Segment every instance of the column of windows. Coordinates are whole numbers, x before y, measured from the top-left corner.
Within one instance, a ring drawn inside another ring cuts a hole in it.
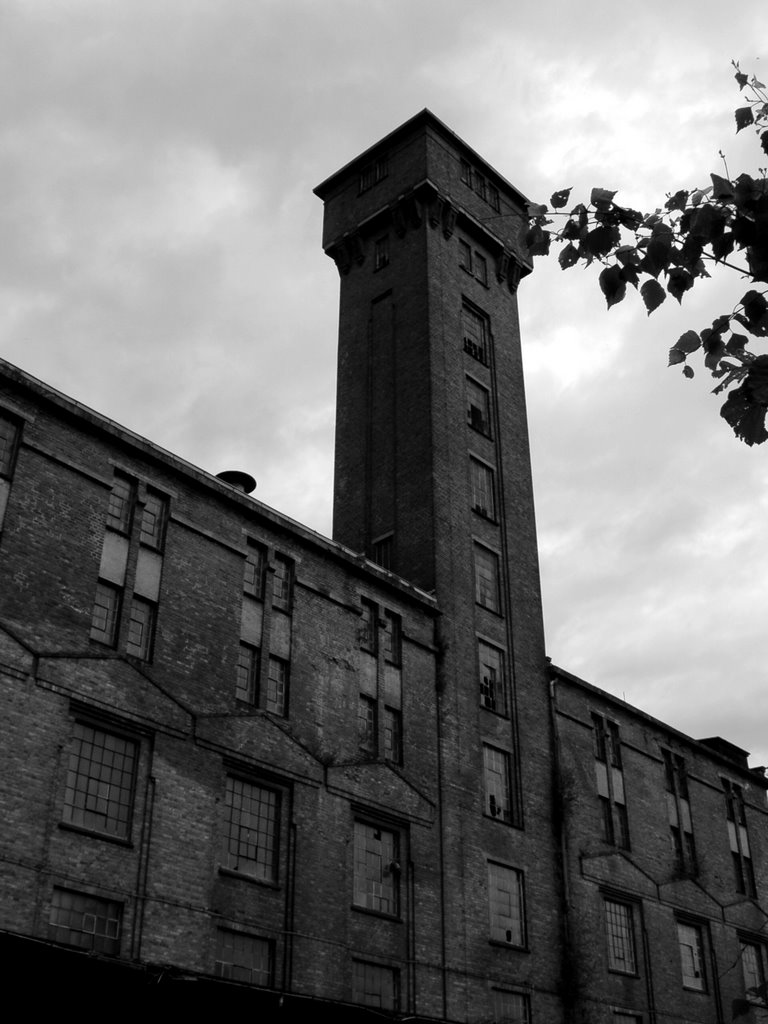
[[[265,601],[267,585],[268,551],[265,545],[249,539],[244,563],[241,635],[236,674],[235,695],[237,699],[283,717],[288,713],[291,631],[291,617],[293,601],[294,573],[293,562],[282,554],[275,554],[272,569],[271,609],[268,631],[265,625]],[[261,652],[267,634],[269,638],[269,653],[263,666]]]
[[[362,598],[359,634],[360,656],[360,691],[358,697],[358,746],[365,758],[376,758],[381,750],[384,760],[397,764],[402,763],[403,746],[402,699],[402,624],[400,616],[387,609],[382,609],[370,599]]]
[[[604,718],[600,714],[592,713],[594,739],[595,769],[597,793],[602,815],[603,837],[605,841],[622,849],[630,849],[630,838],[624,785],[619,728],[617,724]]]
[[[662,753],[664,761],[667,811],[670,830],[670,837],[678,871],[692,875],[696,874],[697,866],[685,762],[682,756],[665,749]]]

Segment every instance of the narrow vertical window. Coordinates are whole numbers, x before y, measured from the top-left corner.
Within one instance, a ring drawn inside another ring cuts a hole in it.
[[[485,744],[483,748],[484,761],[485,813],[495,819],[508,823],[512,822],[512,811],[510,777],[510,755],[506,752]]]
[[[490,334],[487,317],[465,301],[462,307],[462,325],[463,347],[466,352],[484,365],[488,365],[489,338]]]
[[[500,613],[499,568],[498,556],[492,551],[479,544],[474,544],[475,593],[475,599],[477,604],[493,612]]]
[[[363,597],[361,605],[360,647],[364,650],[375,655],[377,652],[377,639],[378,635],[377,620],[377,605]]]
[[[376,564],[391,572],[393,565],[394,539],[392,532],[376,540],[372,543],[371,554],[371,560]]]
[[[469,162],[463,159],[462,159],[460,164],[461,170],[461,181],[471,186],[472,184],[472,168]]]
[[[226,821],[223,854],[223,866],[265,881],[274,881],[277,874],[277,847],[279,794],[275,791],[250,783],[238,778],[228,776],[226,783]]]
[[[766,979],[764,960],[765,956],[762,944],[741,940],[740,945],[740,951],[745,992],[747,1000],[762,1006],[766,1006],[766,991],[765,987]]]
[[[522,872],[493,862],[488,863],[489,883],[490,935],[491,940],[520,947],[525,945],[525,937],[523,899],[523,883]]]
[[[105,955],[118,955],[120,950],[120,940],[122,917],[122,904],[83,893],[54,887],[48,931],[48,937],[52,940]]]
[[[697,867],[686,771],[684,757],[667,750],[662,750],[665,773],[667,814],[670,831],[670,841],[674,854],[676,867],[679,872],[691,875],[696,873]]]
[[[505,716],[507,712],[504,672],[504,653],[499,649],[479,639],[478,646],[480,688],[480,703],[482,707]]]
[[[265,710],[281,716],[286,716],[288,695],[288,674],[289,670],[288,663],[283,659],[270,655],[268,669],[267,690],[264,705]]]
[[[398,913],[399,901],[399,867],[398,834],[362,821],[354,821],[354,905],[395,917]]]
[[[135,498],[135,485],[130,479],[116,473],[109,499],[106,524],[108,528],[125,535],[130,532]]]
[[[609,900],[605,900],[606,929],[609,970],[621,973],[636,974],[636,962],[634,932],[633,909],[630,905]]]
[[[126,652],[144,661],[151,660],[156,613],[156,609],[153,603],[135,595],[132,599],[126,644]]]
[[[274,564],[273,589],[273,606],[290,614],[292,602],[293,578],[293,566],[291,561],[283,556],[276,554]]]
[[[268,987],[272,985],[273,971],[273,948],[270,940],[222,928],[218,930],[215,969],[216,975],[225,979]]]
[[[360,749],[370,756],[375,756],[377,752],[377,709],[375,700],[360,693],[358,705],[358,741]]]
[[[389,236],[385,235],[374,242],[374,270],[379,271],[388,265],[390,261],[389,248]]]
[[[474,188],[478,195],[484,200],[486,199],[486,180],[484,176],[475,170],[474,175]]]
[[[498,213],[500,209],[500,202],[499,189],[494,185],[488,182],[488,201],[492,208]]]
[[[390,663],[397,666],[401,665],[401,621],[399,616],[389,611],[385,611],[383,623],[384,627],[382,639],[382,646],[385,660]]]
[[[385,706],[384,711],[384,759],[398,765],[402,763],[402,720],[400,711]]]
[[[260,664],[259,649],[242,642],[239,647],[236,681],[236,698],[251,704],[256,704],[258,699],[259,664]]]
[[[148,488],[141,519],[140,542],[145,546],[158,550],[162,550],[164,540],[168,509],[168,501],[165,496]]]
[[[702,929],[697,925],[692,925],[678,922],[677,927],[681,962],[682,982],[684,988],[700,991],[706,991],[706,981],[703,952]]]
[[[486,464],[470,456],[471,495],[472,509],[484,517],[494,520],[496,516],[494,478],[493,469]]]
[[[476,279],[483,285],[487,285],[488,283],[487,260],[483,255],[476,251],[475,250],[473,261],[473,272]]]
[[[490,436],[490,398],[488,390],[468,376],[467,381],[467,420],[469,425],[483,435]]]
[[[592,713],[594,743],[596,787],[602,821],[604,841],[623,849],[630,849],[630,836],[622,767],[620,734],[618,725],[604,718],[600,714]]]
[[[472,249],[469,243],[459,238],[459,266],[471,274],[472,272]]]
[[[93,639],[113,647],[116,642],[121,590],[117,587],[104,581],[99,581],[97,585],[92,616],[90,635]]]
[[[737,892],[754,897],[756,893],[755,879],[747,828],[746,813],[742,787],[726,779],[722,779],[725,797],[727,826]]]
[[[243,587],[244,593],[259,600],[263,599],[264,583],[264,577],[266,565],[266,549],[261,545],[249,540],[247,544],[247,554],[244,569]]]

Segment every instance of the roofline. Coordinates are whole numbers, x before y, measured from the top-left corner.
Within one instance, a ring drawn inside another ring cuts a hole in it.
[[[251,513],[269,521],[272,527],[292,534],[308,545],[320,548],[329,554],[356,568],[359,573],[376,577],[379,584],[393,588],[402,595],[437,612],[436,598],[406,580],[373,563],[363,555],[301,524],[257,499],[220,480],[216,475],[200,468],[78,401],[68,396],[4,359],[0,358],[0,382],[7,381],[29,392],[40,401],[49,403],[100,433],[110,435],[140,452],[144,457],[166,465],[174,471],[217,493],[220,499],[240,507],[246,514]]]
[[[749,776],[751,780],[768,788],[768,780],[759,773],[760,769],[751,767],[746,763],[750,753],[732,743],[728,744],[744,755],[744,765],[727,757],[712,747],[704,740],[697,740],[629,703],[606,691],[551,663],[548,665],[553,683],[559,680],[590,692],[638,717],[696,749],[711,759],[722,762],[732,770],[736,769],[741,773]]]
[[[446,137],[460,150],[471,158],[472,162],[479,164],[494,177],[510,192],[521,207],[527,208],[531,201],[504,177],[475,150],[426,107],[425,107],[351,160],[313,189],[314,194],[324,201],[337,180],[344,176],[359,163],[370,158],[373,153],[383,147],[391,144],[396,138],[422,123],[433,128]]]

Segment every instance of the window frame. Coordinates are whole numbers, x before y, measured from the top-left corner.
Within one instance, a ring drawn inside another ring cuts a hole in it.
[[[507,989],[494,988],[492,991],[494,1020],[497,1024],[532,1024],[530,993]],[[516,1000],[522,1013],[518,1014],[513,1007],[503,1005],[509,996]],[[514,1018],[512,1012],[516,1013]]]
[[[262,544],[249,538],[247,542],[246,556],[243,571],[243,593],[256,600],[263,601],[265,589],[266,570],[268,559],[268,549]]]
[[[289,688],[290,680],[290,661],[269,653],[267,669],[267,678],[264,696],[260,704],[264,710],[283,718],[288,717]],[[273,669],[280,672],[282,678],[277,678],[273,673]]]
[[[126,654],[149,664],[152,660],[157,617],[157,604],[134,592],[131,598],[125,641]],[[133,637],[134,627],[142,629],[138,643]],[[134,613],[143,613],[144,618],[135,617]]]
[[[275,957],[274,942],[271,938],[242,931],[223,925],[217,928],[214,967],[214,974],[218,977],[266,988],[274,988],[274,971]],[[232,952],[236,953],[237,942],[239,938],[241,946],[252,942],[252,952],[256,953],[258,949],[257,944],[262,944],[262,948],[266,955],[267,964],[266,971],[266,980],[253,980],[254,967],[231,960],[224,960],[223,954],[227,952],[225,945],[226,937],[232,937]],[[246,971],[252,976],[246,978],[235,972],[239,969],[241,971]]]
[[[467,386],[466,390],[467,400],[467,423],[474,430],[486,438],[492,438],[491,423],[491,397],[490,390],[470,375],[466,375]],[[481,399],[480,405],[472,401],[473,397]],[[477,409],[479,414],[474,414]]]
[[[687,991],[707,993],[708,989],[706,965],[706,944],[705,929],[700,923],[683,919],[676,919],[676,928],[681,970],[682,988]],[[691,972],[686,971],[686,957],[685,950],[690,951]]]
[[[378,755],[378,704],[375,698],[365,693],[360,693],[358,699],[357,731],[358,735],[358,747],[367,757],[374,758]]]
[[[48,924],[48,939],[70,947],[82,949],[108,956],[119,956],[123,927],[124,903],[65,886],[53,886]],[[82,928],[73,929],[54,920],[58,912],[81,915]],[[89,941],[70,941],[59,934],[63,928],[71,935],[92,936]],[[57,901],[57,894],[59,898],[74,897],[82,905],[72,906],[60,905]],[[95,931],[100,917],[106,922],[107,930],[100,932]],[[86,919],[92,919],[93,927],[86,929],[84,925],[91,923]],[[101,909],[106,913],[100,915],[94,911]]]
[[[258,706],[260,673],[261,651],[259,647],[241,640],[238,649],[238,660],[236,670],[236,680],[235,695],[236,699],[254,706]]]
[[[401,830],[364,816],[355,816],[353,823],[353,898],[352,905],[354,909],[390,919],[400,919],[400,882],[403,839]],[[372,843],[381,843],[381,850],[372,849]],[[389,844],[384,840],[384,836],[390,837]]]
[[[635,977],[639,976],[634,917],[635,905],[611,896],[604,896],[604,922],[606,941],[607,968],[609,972]],[[623,933],[618,929],[623,928]]]
[[[463,297],[461,308],[461,333],[463,350],[474,359],[482,365],[488,366],[491,341],[490,319],[486,313],[467,299]]]
[[[149,549],[160,552],[164,550],[166,533],[169,516],[169,499],[168,495],[152,487],[147,487],[145,497],[142,504],[141,519],[139,525],[139,544]],[[149,522],[149,516],[153,517],[152,523]]]
[[[766,948],[764,942],[749,936],[739,935],[739,956],[746,1001],[753,1005],[765,1008],[768,1002],[764,994],[761,998],[759,994],[750,995],[750,991],[754,989],[766,991],[766,979],[768,975],[766,968]],[[755,969],[748,971],[745,959],[745,952],[748,948],[754,955]]]
[[[516,817],[516,804],[512,781],[512,756],[510,752],[488,743],[482,743],[483,759],[484,816],[507,825],[514,824]],[[490,755],[497,759],[497,764],[489,764]],[[501,790],[501,801],[496,797]],[[501,780],[495,785],[495,779]]]
[[[77,716],[74,720],[72,732],[68,745],[67,764],[64,774],[64,789],[60,826],[129,845],[131,840],[141,749],[141,743],[136,735],[106,727],[102,723]],[[99,762],[90,757],[86,761],[83,755],[85,747],[105,752]],[[115,777],[117,753],[129,758],[129,767],[120,764],[119,778]],[[88,803],[106,803],[108,809],[103,814]],[[104,818],[103,828],[88,815]],[[115,740],[125,748],[121,751],[114,748]],[[87,768],[96,765],[99,771],[89,772]],[[112,799],[112,790],[118,790],[118,798]],[[84,805],[80,808],[75,805],[81,801]],[[82,801],[78,799],[78,793],[83,795]],[[110,750],[109,740],[113,745]]]
[[[505,665],[506,653],[503,649],[491,643],[482,637],[477,637],[477,645],[480,707],[504,718],[508,718],[508,702]],[[499,656],[495,659],[499,664],[489,664],[482,659],[486,650]],[[496,678],[491,674],[494,670],[498,673]]]
[[[403,737],[402,714],[401,710],[385,705],[383,709],[383,729],[384,747],[383,752],[384,760],[394,764],[401,765],[403,761]]]
[[[116,470],[114,474],[109,497],[106,517],[105,528],[123,536],[130,536],[133,524],[135,510],[137,486],[135,480],[126,474]],[[120,511],[116,513],[112,510],[118,501],[120,505]],[[123,488],[123,494],[119,493],[119,488]]]
[[[277,886],[279,879],[279,874],[282,790],[259,779],[247,776],[235,770],[228,770],[225,779],[223,807],[226,815],[222,837],[220,871],[236,875],[263,884]],[[248,790],[248,798],[251,803],[257,803],[259,810],[264,801],[266,811],[265,815],[248,813],[247,818],[256,818],[257,828],[243,826],[243,798],[246,786]],[[232,850],[233,843],[238,847],[243,843],[242,832],[258,837],[255,844],[246,839],[246,849],[250,844],[256,849],[256,856],[241,855],[239,849]],[[267,856],[260,859],[259,852],[263,836],[267,837]],[[266,824],[265,829],[261,828],[262,819]],[[233,805],[235,796],[239,806]],[[235,820],[235,811],[240,812]]]
[[[400,970],[396,967],[371,961],[364,960],[358,957],[352,957],[352,1002],[358,1005],[370,1006],[379,1009],[391,1012],[398,1012],[400,1007]],[[372,977],[378,975],[383,982],[385,976],[389,975],[391,995],[391,1005],[387,1005],[383,1000],[384,986],[380,986],[379,997],[378,1001],[364,998],[367,991],[366,974]],[[362,978],[358,968],[362,969]],[[362,980],[362,989],[358,983]]]
[[[754,867],[752,862],[745,803],[743,793],[743,787],[727,778],[721,776],[726,808],[726,819],[736,890],[740,894],[755,898],[757,894]]]
[[[498,616],[502,615],[501,561],[499,553],[486,545],[474,540],[473,546],[474,588],[476,605]]]
[[[0,450],[0,479],[12,480],[14,474],[17,455],[20,444],[23,424],[19,419],[10,415],[4,408],[0,408],[0,442],[5,442]],[[3,424],[9,429],[3,435]]]
[[[469,455],[470,467],[471,507],[473,512],[492,522],[496,522],[496,499],[495,470],[491,465],[471,454]],[[482,503],[485,497],[485,504]]]
[[[117,645],[122,607],[123,588],[107,580],[98,578],[92,608],[89,638],[114,650]],[[97,609],[102,609],[107,613],[103,616],[106,629],[96,625]],[[114,604],[106,605],[98,602],[99,597],[109,593]]]
[[[523,871],[510,865],[493,860],[487,860],[487,875],[489,918],[489,942],[521,950],[527,948],[527,936],[525,894],[525,877]],[[510,897],[506,900],[510,913],[503,913],[503,904],[505,895]],[[501,884],[502,880],[508,883],[505,889]],[[504,923],[509,921],[510,927]]]
[[[378,604],[367,598],[361,597],[361,622],[359,638],[360,649],[376,657],[378,653]]]
[[[276,553],[273,561],[272,602],[272,607],[288,615],[292,614],[294,583],[294,576],[295,568],[293,560],[280,553]]]
[[[390,254],[389,235],[385,234],[374,241],[374,272],[378,272],[390,264]]]

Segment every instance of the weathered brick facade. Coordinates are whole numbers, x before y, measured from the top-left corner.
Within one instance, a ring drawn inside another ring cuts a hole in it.
[[[546,663],[517,310],[517,283],[530,270],[517,245],[525,199],[426,110],[318,187],[325,206],[324,247],[339,266],[341,284],[334,541],[322,537],[6,365],[0,371],[0,672],[4,711],[0,915],[8,961],[22,971],[37,956],[58,1000],[62,986],[120,992],[126,1007],[257,1011],[268,1019],[329,1006],[341,1020],[382,1014],[453,1022],[723,1022],[764,965],[762,892],[767,878],[765,781],[730,744],[696,743]]]

